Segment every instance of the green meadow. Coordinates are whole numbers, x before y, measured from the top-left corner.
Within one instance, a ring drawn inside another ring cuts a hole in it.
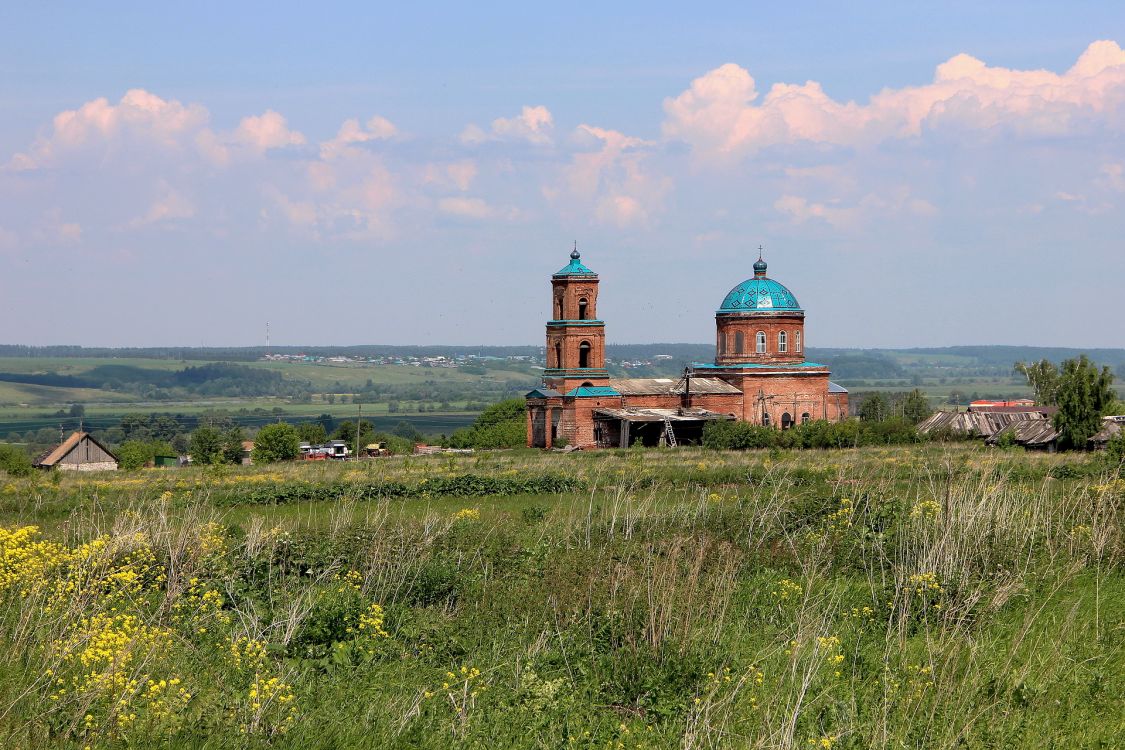
[[[6,747],[485,748],[1114,748],[1125,738],[1125,479],[1105,457],[1034,454],[965,444],[852,450],[735,453],[690,449],[547,454],[521,451],[382,459],[359,463],[172,470],[80,476],[41,474],[0,483],[0,744]]]

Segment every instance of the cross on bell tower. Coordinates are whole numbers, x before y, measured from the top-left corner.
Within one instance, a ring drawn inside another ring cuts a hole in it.
[[[570,263],[552,276],[552,319],[546,324],[547,364],[543,383],[564,393],[583,384],[604,385],[609,376],[605,366],[605,341],[604,322],[597,318],[598,276],[581,262],[581,257],[576,245],[570,255]]]

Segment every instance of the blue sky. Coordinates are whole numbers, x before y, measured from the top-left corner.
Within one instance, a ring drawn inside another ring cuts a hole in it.
[[[1125,274],[1125,52],[1125,9],[1113,3],[986,3],[720,6],[700,10],[647,3],[540,8],[519,4],[372,7],[366,4],[193,4],[190,10],[137,3],[103,7],[30,4],[0,9],[0,306],[12,343],[112,345],[259,344],[268,319],[277,343],[539,343],[547,313],[548,275],[563,265],[573,239],[603,280],[601,311],[611,342],[711,341],[714,309],[765,245],[771,275],[790,286],[808,312],[809,346],[912,346],[981,343],[1125,346],[1118,289]]]

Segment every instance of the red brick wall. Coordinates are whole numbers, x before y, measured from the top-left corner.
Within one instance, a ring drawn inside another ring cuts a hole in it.
[[[803,317],[795,316],[759,316],[736,317],[716,317],[716,363],[721,364],[760,362],[797,363],[804,361],[805,338]],[[766,332],[766,354],[756,353],[756,336],[759,331]],[[778,352],[778,333],[785,330],[787,337],[787,353]],[[736,335],[739,331],[744,335],[743,354],[736,353]],[[799,332],[801,340],[801,351],[796,351],[796,340]],[[725,351],[721,344],[725,337]]]
[[[552,279],[552,310],[551,315],[553,320],[579,320],[579,300],[583,298],[587,299],[586,314],[586,319],[597,319],[597,299],[599,284],[598,279]],[[562,305],[561,315],[559,308],[560,301]]]

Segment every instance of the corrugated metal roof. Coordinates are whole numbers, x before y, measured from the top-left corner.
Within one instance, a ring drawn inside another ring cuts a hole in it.
[[[648,422],[669,420],[673,422],[731,420],[735,418],[733,414],[724,414],[700,408],[675,409],[630,407],[626,408],[600,408],[594,410],[595,415],[636,422]]]
[[[828,393],[848,393],[848,390],[842,386],[834,382],[829,381],[828,388]]]
[[[1044,419],[1018,420],[1014,421],[988,438],[986,442],[993,445],[997,444],[1006,435],[1012,435],[1016,443],[1028,447],[1046,447],[1058,439],[1058,433],[1054,428],[1052,421]]]
[[[525,398],[557,398],[562,396],[561,392],[545,387],[539,387],[526,394]]]
[[[988,438],[1014,422],[1027,421],[1041,422],[1046,421],[1040,412],[963,412],[937,411],[917,426],[918,433],[927,434],[931,432],[947,430],[959,434],[973,434]]]
[[[623,396],[655,395],[683,395],[685,388],[684,378],[637,378],[635,379],[611,379],[609,384]],[[692,395],[741,394],[740,389],[718,378],[691,377],[688,386]]]

